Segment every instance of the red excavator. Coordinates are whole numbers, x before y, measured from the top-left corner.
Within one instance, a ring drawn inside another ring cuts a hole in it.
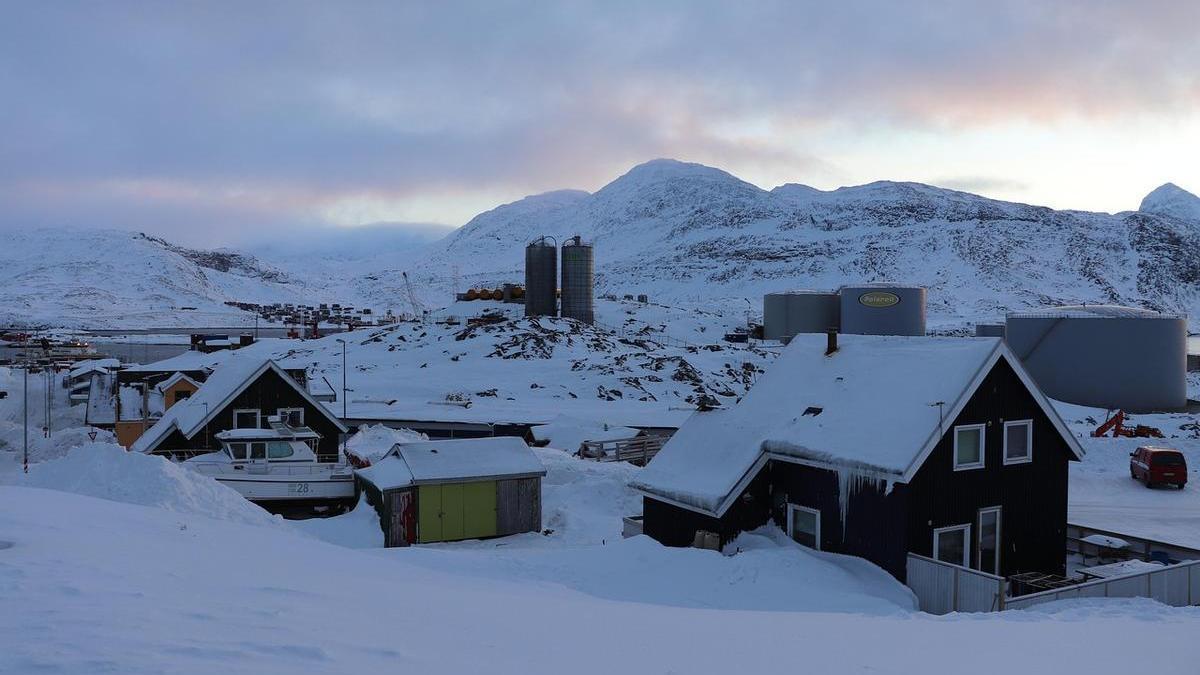
[[[1092,437],[1104,437],[1110,430],[1113,438],[1123,437],[1134,438],[1164,438],[1163,434],[1159,429],[1144,425],[1124,426],[1125,415],[1124,411],[1118,409],[1109,419],[1092,432]]]

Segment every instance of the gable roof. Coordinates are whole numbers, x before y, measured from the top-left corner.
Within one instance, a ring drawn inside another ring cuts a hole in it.
[[[157,423],[145,432],[130,448],[135,451],[150,452],[175,429],[179,431],[189,440],[246,389],[268,370],[272,370],[342,432],[346,432],[347,428],[329,409],[318,402],[301,386],[272,360],[247,357],[226,359],[192,396],[167,409]]]
[[[546,471],[540,460],[520,437],[499,436],[481,438],[427,441],[396,444],[386,457],[371,466],[355,472],[381,489],[392,489],[409,485],[520,477],[544,476]]]
[[[717,516],[723,514],[740,492],[739,485],[749,481],[769,456],[898,482],[910,481],[995,364],[1003,358],[1014,370],[1078,460],[1083,454],[1082,447],[1003,341],[997,338],[955,338],[839,335],[840,349],[829,357],[824,356],[825,335],[797,335],[777,361],[734,409],[694,414],[632,483],[636,489],[682,506]]]
[[[192,378],[181,372],[178,371],[165,380],[156,385],[156,389],[161,392],[164,392],[177,383],[181,381],[185,381],[198,388],[202,386]]]

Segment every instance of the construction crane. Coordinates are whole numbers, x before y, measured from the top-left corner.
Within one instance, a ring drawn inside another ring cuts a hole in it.
[[[408,300],[413,311],[415,319],[419,321],[423,321],[427,311],[423,304],[419,301],[415,293],[411,282],[406,272],[402,271],[402,275],[404,282]]]

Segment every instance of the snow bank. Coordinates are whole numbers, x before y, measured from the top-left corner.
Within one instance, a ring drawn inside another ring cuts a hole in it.
[[[282,519],[272,515],[248,501],[238,493],[208,477],[192,471],[161,457],[128,452],[119,446],[108,443],[87,443],[73,449],[63,458],[32,466],[29,475],[22,479],[20,485],[70,492],[119,502],[156,507],[177,513],[195,515],[244,524],[290,528]]]
[[[531,432],[535,440],[547,442],[548,447],[574,452],[578,450],[584,441],[604,441],[630,438],[638,435],[638,430],[633,428],[560,415],[549,423],[532,427]]]
[[[408,443],[429,440],[425,434],[407,429],[395,429],[382,424],[376,425],[365,425],[346,441],[346,454],[351,461],[360,466],[369,466],[380,459],[397,443]]]

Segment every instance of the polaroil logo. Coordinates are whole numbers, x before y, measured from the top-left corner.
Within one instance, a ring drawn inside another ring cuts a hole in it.
[[[893,293],[884,291],[870,291],[859,296],[859,303],[865,306],[873,308],[884,308],[894,306],[900,302],[899,296]]]

